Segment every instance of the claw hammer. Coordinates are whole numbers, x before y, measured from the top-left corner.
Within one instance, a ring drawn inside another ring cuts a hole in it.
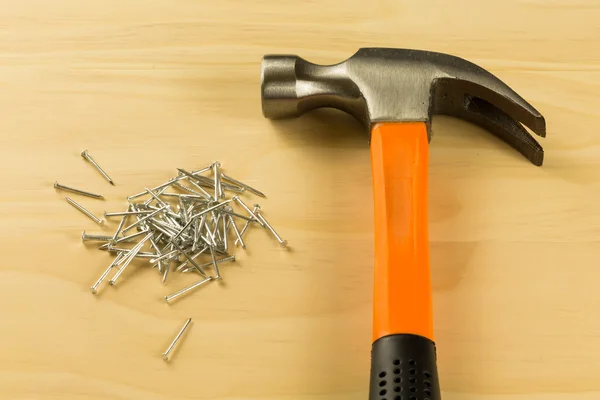
[[[265,55],[261,67],[261,95],[263,116],[272,119],[296,117],[315,108],[329,107],[345,111],[361,121],[369,132],[374,200],[374,266],[373,333],[369,400],[441,400],[434,337],[429,255],[427,207],[428,147],[431,137],[431,115],[443,114],[465,119],[490,131],[518,151],[536,166],[543,164],[543,149],[524,127],[528,127],[539,136],[545,137],[546,126],[544,117],[532,106],[494,75],[469,61],[451,55],[427,51],[384,48],[362,48],[347,60],[334,65],[316,65],[294,55]]]

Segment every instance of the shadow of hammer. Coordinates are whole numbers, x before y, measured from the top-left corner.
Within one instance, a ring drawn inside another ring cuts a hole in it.
[[[316,108],[331,107],[347,112],[363,123],[370,133],[371,162],[374,196],[374,269],[373,336],[369,400],[441,400],[441,395],[436,362],[436,349],[434,340],[429,260],[427,206],[428,145],[431,137],[430,121],[433,114],[443,114],[461,118],[481,126],[499,137],[537,166],[543,163],[543,149],[522,125],[527,127],[540,136],[545,137],[545,120],[539,112],[498,78],[475,64],[451,55],[419,50],[379,48],[362,48],[346,61],[326,66],[313,64],[295,55],[267,55],[263,58],[261,72],[261,94],[263,115],[271,119],[295,117]]]

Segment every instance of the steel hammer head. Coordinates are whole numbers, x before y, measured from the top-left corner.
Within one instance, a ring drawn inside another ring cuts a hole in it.
[[[442,114],[461,118],[486,128],[521,153],[535,165],[543,165],[543,149],[522,125],[524,125],[540,136],[545,137],[545,119],[537,110],[493,74],[462,58],[435,52],[404,49],[364,48],[342,63],[327,66],[313,64],[295,55],[268,55],[263,58],[261,72],[261,87],[263,116],[273,119],[295,117],[313,109],[325,107],[340,109],[353,115],[369,129],[373,123],[405,121],[425,122],[431,139],[430,122],[432,114]]]

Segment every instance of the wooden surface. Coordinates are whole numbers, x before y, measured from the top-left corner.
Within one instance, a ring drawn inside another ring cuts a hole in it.
[[[0,7],[0,166],[3,178],[0,200],[1,261],[0,266],[0,398],[14,399],[366,399],[369,367],[372,265],[372,201],[368,145],[360,126],[345,114],[321,111],[297,120],[273,124],[260,115],[259,64],[264,53],[295,53],[315,62],[337,63],[364,46],[409,47],[447,52],[470,59],[498,75],[544,114],[548,124],[545,166],[536,168],[489,133],[451,118],[434,118],[430,178],[430,231],[436,336],[444,400],[588,400],[600,397],[600,267],[600,4],[597,0],[424,1],[290,1],[96,0],[84,1],[4,0]],[[104,287],[96,298],[87,290],[109,263],[109,256],[81,243],[80,231],[102,232],[96,225],[70,207],[52,187],[54,180],[104,193],[107,201],[80,200],[95,213],[122,210],[125,196],[174,176],[177,167],[197,169],[218,158],[226,170],[265,191],[269,197],[261,203],[269,219],[291,244],[291,251],[282,251],[270,237],[257,229],[248,233],[249,251],[237,251],[240,262],[223,269],[224,285],[214,284],[169,307],[161,298],[194,279],[175,274],[164,288],[156,272],[139,265],[124,275],[117,288]],[[194,323],[171,365],[159,356],[188,316]],[[111,188],[78,154],[87,147],[118,184]]]

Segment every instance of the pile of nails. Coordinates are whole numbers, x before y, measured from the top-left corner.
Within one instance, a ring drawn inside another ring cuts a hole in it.
[[[222,279],[219,267],[220,263],[235,261],[235,255],[230,255],[230,249],[234,246],[246,247],[243,237],[251,223],[255,223],[269,230],[282,247],[288,243],[280,237],[261,213],[260,205],[256,204],[251,210],[238,195],[247,191],[264,198],[263,193],[223,173],[219,161],[205,168],[190,172],[180,168],[177,176],[158,186],[127,197],[129,205],[123,212],[105,212],[105,218],[122,218],[113,235],[94,235],[83,232],[82,237],[83,242],[104,242],[99,248],[115,254],[115,258],[91,289],[92,293],[97,293],[98,287],[112,271],[116,271],[108,282],[114,286],[134,258],[148,259],[148,264],[157,269],[162,278],[162,284],[166,283],[170,271],[199,274],[202,278],[199,282],[165,297],[166,302],[170,302],[208,282]],[[210,257],[208,262],[199,264],[197,260],[202,254]],[[136,242],[132,248],[124,248],[123,244]],[[230,199],[226,199],[226,191],[235,193]],[[141,251],[146,243],[151,251]],[[232,246],[230,238],[235,233],[235,241]],[[239,222],[244,223],[242,228],[237,227]],[[240,210],[235,210],[232,206],[238,206]],[[103,220],[93,217],[102,224]]]
[[[257,224],[270,232],[283,248],[288,243],[280,237],[262,214],[258,203],[251,209],[238,195],[248,192],[260,197],[266,197],[263,193],[244,183],[225,174],[218,161],[195,172],[178,168],[178,175],[155,187],[127,197],[128,207],[122,212],[104,212],[104,218],[121,218],[116,231],[111,235],[89,234],[83,231],[82,242],[100,242],[100,249],[114,254],[114,259],[89,290],[96,295],[101,284],[113,273],[108,283],[115,285],[123,273],[134,259],[141,259],[159,272],[163,285],[167,282],[170,271],[200,274],[199,281],[170,295],[165,296],[165,300],[169,303],[209,282],[223,279],[218,265],[235,261],[235,254],[230,254],[233,247],[241,246],[245,250],[244,235],[251,224]],[[105,198],[100,195],[62,185],[56,182],[54,188],[98,199]],[[78,203],[67,197],[69,203],[101,226],[106,221],[95,216]],[[113,185],[112,180],[85,151],[81,154]],[[200,262],[201,255],[207,258],[205,263]],[[243,224],[241,230],[237,224]]]

